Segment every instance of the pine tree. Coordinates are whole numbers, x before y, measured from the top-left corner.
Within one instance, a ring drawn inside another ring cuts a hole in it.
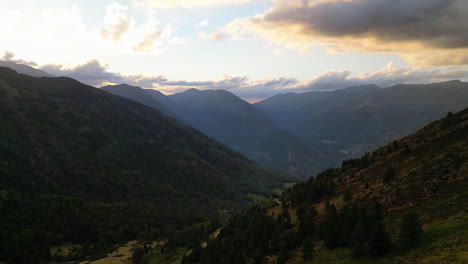
[[[338,216],[335,205],[327,203],[326,206],[326,213],[323,221],[321,225],[321,231],[323,239],[326,245],[329,249],[333,249],[337,247],[339,243],[340,232],[340,228]]]
[[[384,180],[383,183],[387,183],[394,179],[395,177],[396,179],[396,173],[394,168],[393,167],[389,167],[386,171],[384,176]]]
[[[312,210],[307,210],[304,214],[302,218],[299,223],[299,233],[302,238],[306,238],[312,235],[315,231],[315,224],[314,219],[315,215],[310,211]]]
[[[133,249],[132,259],[132,263],[136,263],[135,264],[139,263],[144,254],[145,254],[144,250],[145,249],[141,247],[137,247]]]
[[[375,257],[377,256],[381,256],[386,254],[390,251],[391,247],[391,245],[383,224],[380,221],[376,226],[372,237],[369,242],[369,251],[370,255]]]
[[[302,250],[303,258],[304,260],[308,260],[312,259],[315,252],[314,251],[314,246],[313,239],[309,237],[305,239],[303,243]]]
[[[400,248],[403,250],[414,248],[420,240],[423,232],[419,218],[419,216],[415,213],[409,213],[404,215],[401,221],[398,240]]]
[[[359,222],[355,225],[352,235],[353,253],[353,257],[358,258],[363,257],[366,253],[366,245],[368,237],[368,233],[361,221]]]
[[[343,202],[345,202],[345,203],[350,201],[354,198],[353,197],[350,190],[347,190],[343,197]]]

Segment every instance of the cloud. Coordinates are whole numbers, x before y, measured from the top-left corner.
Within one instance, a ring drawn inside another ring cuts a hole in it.
[[[102,64],[97,60],[91,60],[86,63],[71,68],[67,68],[61,65],[44,65],[39,68],[44,71],[57,76],[68,76],[88,84],[98,86],[123,83],[154,89],[170,94],[184,91],[190,88],[196,88],[201,90],[212,89],[220,89],[227,90],[243,98],[248,98],[253,101],[269,97],[279,93],[335,90],[352,86],[371,84],[375,84],[381,87],[388,87],[396,84],[407,83],[427,83],[444,81],[456,79],[468,80],[468,71],[462,68],[439,69],[420,67],[397,67],[392,61],[381,70],[353,75],[351,71],[343,70],[330,70],[308,80],[300,80],[284,77],[266,80],[252,80],[246,76],[238,76],[226,75],[217,80],[197,81],[188,81],[184,80],[176,81],[169,80],[163,76],[124,75],[110,71],[108,66]]]
[[[64,65],[54,64],[42,65],[39,69],[56,76],[67,76],[78,80],[89,85],[99,86],[100,85],[109,84],[128,83],[145,87],[151,87],[153,84],[166,81],[165,77],[159,76],[129,75],[124,75],[110,71],[108,65],[103,65],[98,60],[94,59],[74,67],[65,67]]]
[[[114,42],[118,42],[121,39],[123,35],[127,33],[134,27],[135,21],[131,17],[126,14],[127,10],[127,7],[116,3],[111,3],[106,9],[105,24],[100,32],[103,39],[111,38]]]
[[[209,41],[222,41],[230,37],[229,36],[229,35],[223,32],[206,33],[203,31],[202,30],[199,34],[199,39]]]
[[[159,31],[153,29],[153,30],[146,32],[142,40],[133,46],[132,45],[132,50],[138,52],[148,52],[152,50],[152,48],[159,39],[162,33],[163,32]]]
[[[173,36],[174,30],[175,30],[171,24],[168,24],[161,28],[160,27],[160,22],[155,18],[155,14],[151,9],[147,11],[147,18],[145,22],[137,25],[134,19],[128,15],[128,7],[117,3],[112,3],[105,9],[107,10],[103,25],[100,32],[102,39],[106,40],[108,39],[112,40],[115,44],[120,44],[125,48],[129,48],[131,51],[141,53],[158,53],[162,52],[171,44],[180,44],[185,42],[182,38]]]
[[[203,19],[205,20],[201,21],[195,25],[195,28],[199,28],[208,27],[209,23],[208,24],[208,19]]]
[[[140,6],[160,8],[199,8],[215,6],[230,5],[241,4],[245,4],[256,1],[263,1],[261,0],[129,0],[134,4]]]
[[[468,71],[457,67],[445,70],[421,67],[410,67],[408,68],[398,67],[392,62],[391,62],[383,68],[377,71],[353,75],[351,71],[330,70],[308,80],[300,80],[284,77],[267,80],[252,80],[245,76],[225,76],[218,80],[199,82],[178,81],[178,82],[165,81],[156,84],[152,87],[167,93],[181,92],[189,88],[206,89],[223,89],[228,90],[243,98],[247,98],[251,101],[255,101],[269,97],[279,93],[321,91],[340,89],[353,86],[369,84],[375,84],[381,87],[389,87],[396,84],[407,83],[428,83],[458,79],[463,79],[468,80]]]
[[[468,81],[468,71],[464,67],[438,68],[431,68],[415,66],[411,67],[398,67],[392,61],[378,71],[355,74],[347,70],[330,70],[310,79],[300,80],[293,78],[284,77],[262,80],[253,80],[246,76],[240,76],[226,75],[217,80],[197,81],[178,80],[180,81],[168,80],[165,76],[155,75],[150,76],[141,74],[133,75],[126,75],[111,71],[109,66],[94,59],[85,63],[70,67],[58,64],[41,65],[39,69],[56,76],[67,76],[78,80],[89,85],[100,86],[111,84],[127,83],[145,88],[156,89],[167,94],[185,91],[190,88],[196,88],[201,90],[212,89],[220,89],[227,90],[243,98],[247,98],[251,101],[257,101],[280,93],[334,90],[358,85],[375,84],[385,88],[396,84],[407,83],[430,83],[457,79]],[[3,58],[15,61],[23,61],[15,58],[13,52],[5,52]],[[37,63],[29,62],[33,65]]]
[[[245,36],[255,34],[259,34],[289,48],[304,49],[314,45],[322,45],[327,47],[330,52],[358,51],[367,52],[397,53],[412,63],[422,65],[453,65],[468,64],[468,35],[466,31],[468,27],[468,2],[463,0],[312,0],[276,0],[273,6],[263,14],[256,15],[255,17],[239,18],[231,22],[226,28],[233,36]]]
[[[38,65],[36,62],[30,61],[26,61],[22,59],[17,59],[15,58],[16,56],[14,52],[8,51],[4,51],[2,58],[0,60],[3,61],[7,61],[14,62],[14,63],[27,65],[33,67],[37,66]]]

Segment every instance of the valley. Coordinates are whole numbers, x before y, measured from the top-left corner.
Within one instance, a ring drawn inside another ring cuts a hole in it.
[[[58,77],[25,65],[7,62],[0,69],[0,209],[2,213],[0,224],[0,263],[83,263],[165,264],[256,263],[265,264],[350,263],[464,263],[467,259],[466,223],[468,160],[468,82],[450,81],[419,85],[401,84],[383,88],[373,85],[356,86],[330,91],[279,94],[252,105],[227,90],[191,89],[169,95],[153,90],[125,84],[96,88],[67,77]]]

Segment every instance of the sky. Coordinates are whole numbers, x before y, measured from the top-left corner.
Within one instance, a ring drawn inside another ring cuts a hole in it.
[[[190,88],[205,89],[226,89],[251,102],[280,93],[338,89],[360,84],[376,84],[384,88],[399,83],[428,83],[456,79],[468,82],[468,1],[464,0],[98,0],[0,0],[0,59],[29,65],[58,76],[69,76],[92,86],[123,83],[155,89],[167,94],[183,91]]]

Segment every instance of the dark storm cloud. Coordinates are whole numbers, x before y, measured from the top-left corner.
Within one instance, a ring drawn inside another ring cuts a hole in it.
[[[281,8],[274,8],[264,16],[264,21],[287,23],[298,23],[304,26],[303,34],[312,33],[332,37],[355,36],[372,36],[384,40],[393,41],[397,40],[410,41],[421,41],[437,47],[448,48],[468,47],[468,1],[464,0],[361,0],[328,2],[314,5],[314,1],[303,0],[302,4]]]

